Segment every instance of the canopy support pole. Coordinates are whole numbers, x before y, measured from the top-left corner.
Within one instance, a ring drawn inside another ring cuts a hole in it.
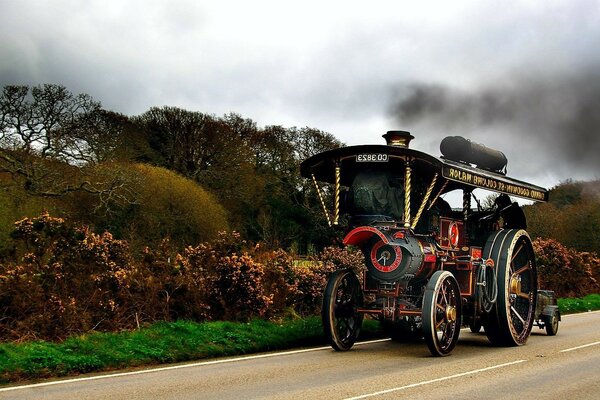
[[[429,198],[430,197],[438,178],[438,173],[435,173],[433,178],[422,201],[417,213],[412,223],[411,228],[412,229],[414,230],[419,220]]]
[[[431,208],[435,203],[446,187],[449,181],[445,179],[444,183],[438,192],[431,201],[427,209],[428,210],[432,209]]]
[[[335,180],[334,203],[334,216],[333,225],[338,225],[339,223],[340,199],[340,184],[341,168],[339,164],[336,164],[335,171]]]
[[[404,227],[406,228],[410,227],[410,222],[411,218],[410,213],[411,188],[411,169],[410,160],[406,158],[405,165],[405,184],[404,191],[405,189],[404,210]]]
[[[311,174],[312,179],[315,187],[324,213],[329,227],[330,226],[332,225],[331,222],[328,211],[322,196],[321,191],[318,184],[314,174]]]
[[[467,220],[470,214],[471,210],[471,197],[472,191],[466,188],[464,189],[463,190],[463,216],[465,221]]]

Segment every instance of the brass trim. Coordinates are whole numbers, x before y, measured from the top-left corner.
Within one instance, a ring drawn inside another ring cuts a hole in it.
[[[457,314],[456,307],[452,306],[447,306],[445,312],[446,320],[449,322],[454,322],[457,318]]]
[[[416,226],[420,218],[423,211],[436,183],[438,175],[438,173],[435,173],[433,178],[422,201],[417,213],[412,223],[411,228],[411,229],[415,229]]]
[[[404,227],[410,227],[410,212],[411,190],[411,168],[410,161],[407,159],[405,167],[405,196],[404,203],[405,201],[404,208]]]
[[[341,172],[341,168],[338,163],[335,168],[335,180],[334,203],[334,210],[333,225],[338,225],[339,223],[340,196],[340,188]]]
[[[436,195],[431,201],[427,209],[429,210],[432,207],[448,184],[449,180],[445,179],[444,183]]]
[[[311,174],[312,179],[315,187],[324,213],[329,227],[330,226],[332,225],[331,222],[328,211],[323,198],[318,184],[314,174]]]

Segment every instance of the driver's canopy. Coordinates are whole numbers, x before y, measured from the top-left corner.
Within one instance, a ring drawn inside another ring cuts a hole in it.
[[[375,216],[400,221],[403,219],[404,198],[403,179],[401,175],[393,174],[389,170],[378,168],[368,168],[357,173],[354,178],[350,187],[348,199],[348,211],[353,218],[371,217]]]

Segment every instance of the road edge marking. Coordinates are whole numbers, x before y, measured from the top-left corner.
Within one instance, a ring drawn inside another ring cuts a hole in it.
[[[25,385],[13,386],[0,388],[0,392],[12,391],[40,387],[71,383],[104,379],[144,374],[172,370],[219,364],[231,363],[241,361],[251,360],[281,356],[291,355],[312,352],[321,351],[331,349],[330,345],[319,347],[286,351],[274,353],[268,353],[231,358],[182,364],[146,369],[135,371],[108,374],[85,377],[58,380],[47,382],[43,382]],[[355,343],[355,346],[391,341],[391,338],[385,338],[359,342]]]
[[[590,343],[583,345],[578,346],[562,350],[560,350],[560,353],[568,352],[584,348],[600,344],[600,340],[596,342]]]
[[[85,377],[65,379],[59,379],[54,381],[14,386],[0,387],[0,393],[4,392],[63,384],[104,379],[143,374],[194,367],[209,365],[229,363],[241,361],[265,358],[298,354],[309,352],[321,351],[331,349],[330,345],[312,348],[286,351],[274,353],[269,353],[208,361],[203,361],[191,363],[146,369],[135,371],[108,374]],[[354,346],[390,341],[390,338],[385,338],[358,342]],[[600,310],[562,315],[562,319],[568,316],[600,313]],[[561,352],[571,351],[582,347],[580,346],[575,348],[563,350]],[[470,328],[462,328],[461,331],[466,331]],[[592,344],[582,346],[584,347],[591,346]]]
[[[407,389],[426,385],[456,378],[475,374],[492,370],[525,362],[528,361],[524,359],[501,364],[479,369],[452,375],[434,379],[415,383],[399,387],[384,390],[348,398],[343,400],[358,400],[381,395],[392,393],[398,391]]]
[[[561,314],[561,318],[583,315],[594,314],[600,313],[600,310],[590,310],[592,311],[587,311],[571,313],[567,314]]]

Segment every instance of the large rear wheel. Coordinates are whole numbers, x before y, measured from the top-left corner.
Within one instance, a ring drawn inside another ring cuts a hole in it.
[[[491,342],[496,345],[515,346],[525,344],[530,334],[535,317],[537,290],[537,275],[534,252],[530,238],[525,230],[508,229],[498,231],[491,235],[485,246],[483,254],[485,259],[492,259],[497,273],[498,294],[496,304],[486,317],[484,326],[486,334]]]
[[[363,302],[362,291],[358,279],[352,270],[346,269],[333,272],[330,277],[325,290],[322,309],[322,320],[325,336],[332,347],[338,351],[345,351],[350,349],[357,339],[363,319],[363,315],[358,312],[358,308],[362,306]]]
[[[454,276],[449,271],[436,271],[427,284],[423,300],[423,327],[424,337],[429,349],[434,356],[446,356],[452,351],[458,340],[460,332],[461,316],[461,299],[459,286]]]

